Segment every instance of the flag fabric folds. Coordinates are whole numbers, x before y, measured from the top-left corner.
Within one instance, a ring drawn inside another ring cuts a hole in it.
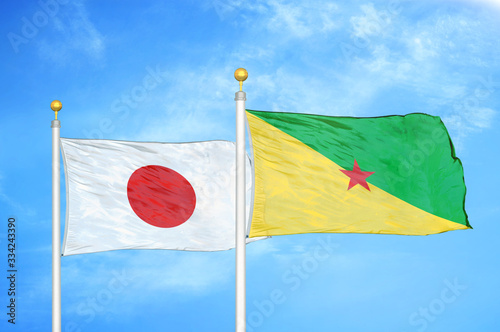
[[[66,227],[62,254],[67,255],[122,249],[163,249],[205,251],[225,250],[235,247],[235,146],[233,142],[217,141],[172,144],[166,143],[149,143],[103,140],[61,139],[66,179],[67,201]],[[250,205],[252,181],[251,171],[247,171],[247,205]],[[247,159],[247,170],[251,169]]]
[[[455,154],[453,145],[446,129],[439,117],[421,114],[367,118],[337,117],[304,114],[267,112],[247,110],[247,119],[249,124],[254,158],[254,201],[250,237],[307,233],[365,233],[421,235],[471,228],[464,208],[466,191],[462,164]]]

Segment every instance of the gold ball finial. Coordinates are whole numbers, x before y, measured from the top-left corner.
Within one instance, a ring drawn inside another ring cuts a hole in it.
[[[246,80],[248,76],[248,72],[243,68],[239,68],[235,71],[234,75],[235,79],[239,81],[240,89],[241,92],[242,90],[243,81],[245,81]]]
[[[234,75],[235,79],[241,82],[246,80],[248,77],[248,72],[243,68],[239,68],[235,71]]]
[[[51,102],[50,106],[53,111],[56,112],[60,111],[62,108],[62,104],[59,100],[55,100]]]
[[[55,118],[57,121],[57,116],[58,112],[62,109],[62,103],[58,100],[53,100],[50,105],[51,109],[55,112]]]

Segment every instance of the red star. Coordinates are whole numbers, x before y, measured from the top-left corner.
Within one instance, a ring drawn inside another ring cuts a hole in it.
[[[348,170],[339,170],[342,172],[350,178],[349,187],[348,185],[348,190],[352,188],[354,186],[358,184],[362,186],[368,190],[371,191],[366,180],[366,178],[370,176],[376,172],[371,172],[361,171],[359,166],[358,165],[356,160],[354,160],[354,164],[353,169],[352,171]]]

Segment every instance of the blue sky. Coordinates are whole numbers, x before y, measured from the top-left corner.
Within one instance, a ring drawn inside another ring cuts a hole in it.
[[[6,323],[7,279],[0,278],[1,331],[49,331],[51,324],[51,125],[53,113],[48,106],[53,99],[61,99],[62,137],[177,142],[235,138],[234,93],[239,87],[233,76],[235,68],[245,67],[250,75],[244,86],[249,109],[357,116],[373,116],[422,112],[442,116],[464,166],[467,189],[466,207],[473,229],[422,237],[351,234],[312,234],[276,237],[247,246],[247,331],[497,331],[500,327],[499,287],[500,257],[496,242],[499,231],[498,174],[500,87],[500,5],[498,1],[254,1],[229,0],[187,1],[44,1],[3,1],[1,12],[1,88],[3,92],[0,128],[0,184],[2,275],[6,274],[6,247],[7,217],[17,218],[18,310],[16,327]],[[234,331],[234,251],[207,253],[141,250],[70,256],[62,258],[62,331]]]

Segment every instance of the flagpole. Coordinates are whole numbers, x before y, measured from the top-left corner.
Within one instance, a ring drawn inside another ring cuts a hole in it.
[[[245,159],[246,155],[245,146],[245,108],[246,94],[242,89],[243,82],[248,76],[247,70],[240,68],[234,72],[235,79],[239,81],[240,87],[240,91],[235,93],[236,110],[236,236],[236,287],[235,291],[236,295],[236,332],[246,332],[246,326],[246,254],[246,227],[245,223],[246,215],[245,209],[246,205],[245,192]]]
[[[51,108],[55,113],[55,119],[51,122],[52,134],[52,332],[61,332],[61,260],[60,237],[60,147],[59,143],[60,139],[60,122],[57,118],[58,113],[62,107],[62,102],[55,100],[50,104]]]

